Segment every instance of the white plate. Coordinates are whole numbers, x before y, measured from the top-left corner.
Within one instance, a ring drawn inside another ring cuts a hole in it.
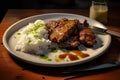
[[[41,59],[33,55],[28,54],[20,52],[15,51],[13,46],[10,45],[15,45],[16,43],[14,44],[15,41],[13,40],[11,40],[11,36],[17,31],[28,24],[29,23],[33,22],[39,19],[45,20],[45,21],[47,20],[58,19],[62,18],[77,19],[81,22],[82,22],[86,19],[90,25],[96,26],[104,28],[106,28],[105,26],[98,22],[87,17],[79,15],[74,14],[62,13],[49,13],[47,14],[37,15],[26,18],[19,21],[10,26],[5,32],[3,36],[3,44],[5,47],[10,53],[11,54],[19,59],[32,64],[42,66],[57,67],[69,66],[79,64],[81,64],[94,59],[95,58],[101,55],[106,51],[110,44],[111,40],[111,36],[107,34],[103,35],[99,34],[97,34],[97,44],[93,47],[95,48],[86,48],[86,50],[83,50],[81,47],[81,51],[88,53],[91,56],[82,59],[68,62],[62,62],[46,61]],[[102,45],[104,46],[101,46]]]

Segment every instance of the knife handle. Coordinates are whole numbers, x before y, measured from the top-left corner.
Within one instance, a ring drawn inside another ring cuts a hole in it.
[[[107,30],[106,33],[110,34],[117,37],[120,37],[120,33],[118,32],[113,31],[109,30]]]

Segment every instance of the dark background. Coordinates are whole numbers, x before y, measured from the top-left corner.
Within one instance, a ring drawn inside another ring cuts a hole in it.
[[[4,16],[8,9],[89,9],[89,8],[91,4],[91,0],[0,0],[0,21],[2,20]],[[119,10],[120,6],[120,0],[107,0],[108,4],[108,7],[111,8],[116,8],[114,9],[118,8]]]
[[[44,8],[81,8],[86,9],[84,8],[89,8],[90,5],[92,0],[0,0],[1,2],[2,8],[9,8],[16,9],[20,8],[18,9],[27,8],[33,8],[37,9]],[[105,0],[108,2],[108,6],[111,7],[120,7],[120,0]]]

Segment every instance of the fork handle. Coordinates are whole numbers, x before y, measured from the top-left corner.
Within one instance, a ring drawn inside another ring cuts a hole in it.
[[[120,37],[120,33],[118,32],[113,31],[109,30],[107,30],[106,33],[110,34],[117,37]]]

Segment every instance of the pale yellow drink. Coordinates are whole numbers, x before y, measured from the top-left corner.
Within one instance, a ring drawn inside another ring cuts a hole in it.
[[[106,5],[92,5],[90,8],[90,13],[89,17],[98,21],[103,22],[107,22],[107,18],[108,8]]]

